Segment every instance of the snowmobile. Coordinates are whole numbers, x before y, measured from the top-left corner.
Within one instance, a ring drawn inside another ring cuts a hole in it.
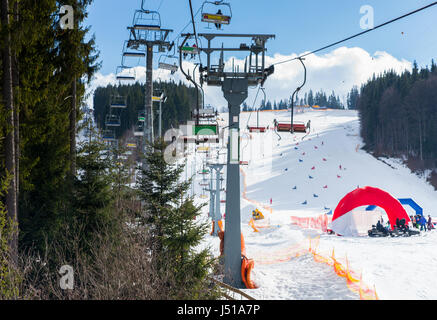
[[[390,233],[387,229],[386,231],[378,230],[375,225],[372,225],[372,229],[367,231],[369,232],[368,233],[369,237],[386,237],[390,235]]]
[[[260,220],[264,219],[264,217],[262,213],[257,209],[256,209],[252,211],[252,216],[254,220]]]
[[[390,236],[393,237],[409,237],[413,235],[419,235],[420,233],[420,231],[407,228],[395,228],[394,230],[390,232]]]

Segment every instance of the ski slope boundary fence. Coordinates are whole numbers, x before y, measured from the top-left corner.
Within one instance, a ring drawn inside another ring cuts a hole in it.
[[[371,288],[362,281],[362,274],[357,277],[357,273],[350,269],[347,256],[342,264],[339,259],[335,257],[333,248],[331,256],[317,252],[319,241],[319,237],[312,239],[308,239],[309,243],[305,241],[277,251],[259,255],[259,257],[253,259],[255,263],[260,265],[273,264],[290,261],[290,259],[298,257],[307,254],[311,254],[315,262],[322,263],[332,267],[337,276],[345,278],[347,287],[353,292],[359,294],[360,300],[379,300],[375,287]],[[326,232],[329,220],[326,214],[315,217],[291,217],[292,223],[304,228],[313,228]],[[243,199],[251,203],[263,208],[272,214],[274,210],[270,207],[262,204],[255,200],[249,199],[247,195],[246,173],[240,168],[243,178]],[[256,233],[261,226],[257,226],[252,218],[249,223]]]

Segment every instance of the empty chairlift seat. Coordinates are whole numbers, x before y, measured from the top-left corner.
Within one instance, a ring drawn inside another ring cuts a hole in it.
[[[286,123],[276,122],[276,128],[278,132],[290,132],[291,130],[291,124],[290,122]],[[298,122],[294,122],[293,125],[293,131],[296,132],[302,133],[306,133],[307,128],[305,124],[303,123]]]
[[[111,108],[122,109],[128,108],[127,107],[127,98],[122,96],[114,95],[115,96],[111,96],[111,100],[110,105]]]
[[[119,127],[121,125],[120,118],[118,115],[110,114],[109,113],[106,117],[106,119],[105,123],[107,127]]]
[[[116,72],[116,80],[123,81],[123,80],[128,81],[135,81],[136,79],[136,73],[134,68],[125,66],[118,66]]]
[[[143,10],[137,10],[134,15],[133,24],[133,29],[142,31],[146,30],[160,30],[161,28],[161,20],[160,15],[157,11]]]
[[[114,141],[116,140],[115,133],[113,130],[104,130],[102,133],[102,139],[105,141]]]

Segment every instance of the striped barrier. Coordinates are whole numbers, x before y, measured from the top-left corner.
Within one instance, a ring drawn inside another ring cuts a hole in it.
[[[316,217],[300,217],[292,216],[291,219],[291,223],[305,229],[315,229],[320,230],[323,232],[327,232],[328,230],[329,219],[327,215],[323,214]]]

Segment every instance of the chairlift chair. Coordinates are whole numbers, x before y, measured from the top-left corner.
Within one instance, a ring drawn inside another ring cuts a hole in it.
[[[140,112],[138,115],[138,122],[145,122],[145,119],[146,117],[144,112]]]
[[[134,15],[133,22],[133,29],[139,31],[149,31],[149,30],[153,31],[160,30],[161,28],[161,20],[159,12],[155,11],[145,10],[136,10]]]
[[[144,128],[146,117],[145,119],[145,114],[144,112],[140,112],[138,116],[137,123],[134,130],[134,136],[140,137],[144,136]]]
[[[167,63],[162,61],[161,60],[162,57],[174,59],[177,59],[177,57],[172,56],[168,55],[164,55],[160,57],[158,63],[158,68],[171,71],[171,73],[172,75],[177,72],[179,68],[175,61],[174,64]]]
[[[146,56],[145,52],[142,52],[138,50],[135,50],[138,48],[130,48],[128,47],[129,43],[129,41],[125,41],[124,43],[122,57],[123,55],[123,59],[128,57],[137,58],[143,58]],[[124,64],[124,59],[122,64],[123,66]]]
[[[105,123],[107,127],[119,127],[121,124],[120,117],[118,115],[112,114],[107,114],[106,117]]]
[[[134,132],[134,136],[139,137],[143,137],[144,135],[144,122],[140,121],[138,121],[135,127]]]
[[[229,25],[231,21],[232,15],[231,4],[221,1],[206,1],[203,3],[201,8],[202,22],[214,23],[217,29],[221,29],[221,25]],[[211,13],[214,8],[219,10],[215,13]],[[224,10],[226,14],[222,13],[222,9]]]
[[[112,108],[119,109],[123,109],[127,108],[127,98],[124,96],[117,95],[113,95],[111,96],[110,107]]]
[[[193,46],[187,45],[183,45],[185,46],[181,47],[181,51],[185,54],[190,54],[192,55],[199,54],[199,50],[194,44]]]
[[[121,80],[130,81],[135,81],[136,79],[136,73],[134,68],[121,65],[123,66],[118,66],[116,72],[116,80],[123,81]]]
[[[103,130],[102,135],[102,139],[106,142],[111,142],[116,141],[115,133],[114,131],[110,129],[105,129],[107,130]]]

